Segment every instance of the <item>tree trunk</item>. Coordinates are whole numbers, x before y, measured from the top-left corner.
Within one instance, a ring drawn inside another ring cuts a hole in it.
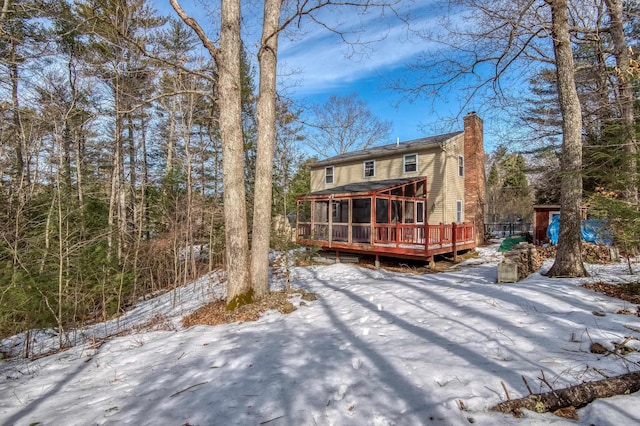
[[[127,202],[125,205],[125,225],[124,229],[127,235],[130,231],[134,231],[131,225],[136,223],[136,214],[137,207],[136,203],[137,181],[137,165],[135,135],[135,128],[136,126],[133,114],[126,114],[127,128],[126,126],[127,136],[126,138],[127,144],[129,167],[129,179],[127,183],[128,187],[125,193],[129,194]],[[130,108],[128,104],[126,108]]]
[[[276,81],[278,38],[282,0],[265,0],[264,5],[263,31],[261,45],[258,55],[260,79],[259,84],[259,94],[257,102],[257,116],[258,130],[256,176],[255,182],[251,264],[251,271],[252,287],[257,298],[265,296],[269,292],[268,279],[268,254],[270,245],[271,229],[272,189],[273,161],[275,140],[276,102]]]
[[[581,236],[582,172],[582,131],[581,108],[575,84],[573,55],[569,33],[567,0],[546,0],[551,7],[552,19],[552,34],[555,57],[559,104],[563,121],[562,125],[563,137],[561,160],[561,172],[563,176],[561,187],[561,219],[557,253],[555,262],[549,272],[549,276],[556,277],[579,277],[588,275],[584,267],[581,252]]]
[[[232,309],[237,305],[251,300],[251,293],[249,270],[249,255],[243,157],[244,151],[241,108],[240,65],[241,42],[240,35],[240,0],[222,0],[220,50],[217,63],[219,71],[220,126],[223,149],[223,172],[225,235],[225,250],[227,274],[227,307]]]
[[[635,137],[634,120],[634,100],[628,54],[628,48],[624,31],[622,0],[605,0],[610,21],[609,31],[613,45],[613,53],[619,73],[617,77],[618,85],[617,97],[622,122],[623,144],[625,155],[624,163],[626,171],[624,181],[625,185],[624,196],[626,200],[634,204],[638,203],[637,141]]]
[[[193,162],[191,150],[193,126],[193,112],[196,107],[193,93],[186,95],[182,105],[187,109],[182,111],[182,128],[184,144],[186,167],[186,181],[187,200],[184,237],[185,253],[184,264],[183,285],[185,285],[192,279],[196,277],[195,253],[194,252],[193,207],[194,199],[193,195],[192,164]],[[189,84],[188,87],[189,91],[193,89]],[[190,79],[185,80],[190,82]]]
[[[107,261],[111,261],[114,256],[119,257],[115,254],[117,242],[114,242],[114,236],[118,233],[116,232],[117,226],[116,226],[118,215],[118,206],[117,208],[118,199],[117,195],[120,187],[119,181],[120,159],[120,149],[119,124],[120,122],[116,112],[115,123],[114,142],[114,150],[111,163],[111,177],[109,197],[108,223],[107,242],[108,251],[107,252]],[[115,105],[115,109],[117,112],[118,106],[118,100],[117,95],[114,97]]]
[[[13,62],[10,67],[12,90],[13,123],[15,135],[15,156],[16,154],[15,173],[16,179],[21,188],[29,183],[30,177],[28,173],[25,173],[25,162],[24,157],[25,139],[20,110],[19,96],[18,98],[20,77],[18,65]],[[11,56],[15,58],[15,54]]]
[[[574,386],[541,394],[533,394],[523,398],[503,402],[492,407],[491,410],[506,413],[511,413],[518,417],[522,408],[540,413],[549,412],[553,412],[562,408],[573,407],[578,408],[586,405],[598,398],[605,398],[617,395],[623,395],[636,392],[640,389],[640,371],[638,371],[594,382],[588,382]]]
[[[240,0],[221,0],[221,19],[220,46],[218,50],[195,20],[187,16],[176,0],[170,0],[171,5],[185,23],[193,29],[216,62],[218,73],[218,86],[223,165],[223,191],[225,234],[225,253],[227,273],[227,308],[232,309],[253,299],[249,271],[249,253],[244,174],[244,145],[242,128],[241,77],[240,57],[241,53],[240,24],[241,17],[240,8]]]

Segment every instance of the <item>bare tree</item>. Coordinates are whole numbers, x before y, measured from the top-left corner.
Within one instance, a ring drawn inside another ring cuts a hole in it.
[[[253,218],[251,273],[252,287],[257,298],[261,298],[268,293],[268,253],[270,245],[271,227],[273,162],[276,131],[276,81],[279,23],[281,12],[282,0],[264,0],[264,15],[260,48],[258,54],[260,82],[257,104],[258,137],[257,146],[257,156]]]
[[[313,108],[314,116],[310,122],[306,123],[311,129],[307,142],[308,146],[324,157],[345,153],[354,150],[365,149],[387,139],[390,132],[391,122],[381,120],[375,116],[365,102],[358,98],[358,94],[354,93],[347,96],[332,96],[322,105],[318,105]]]
[[[216,47],[194,19],[187,16],[176,0],[170,0],[171,4],[182,20],[193,29],[210,53],[218,68],[218,76],[220,119],[223,149],[223,175],[225,218],[226,253],[228,273],[227,302],[229,309],[251,300],[254,292],[257,297],[261,297],[268,292],[268,252],[270,243],[271,223],[273,156],[275,136],[275,117],[277,46],[278,37],[282,30],[291,24],[298,24],[305,17],[322,24],[322,20],[316,15],[320,9],[330,6],[354,6],[366,9],[373,7],[387,7],[398,2],[381,3],[370,1],[338,1],[324,0],[315,2],[297,1],[288,4],[290,15],[282,17],[283,0],[265,0],[263,30],[258,55],[260,70],[260,81],[258,101],[258,142],[256,164],[256,196],[254,200],[254,216],[253,243],[251,254],[251,275],[248,268],[248,245],[245,196],[242,168],[242,132],[241,111],[236,110],[239,95],[241,75],[239,64],[240,50],[236,55],[235,48],[240,49],[240,2],[236,0],[222,0],[221,31],[220,47]],[[322,25],[329,30],[338,31],[329,25]]]
[[[214,60],[218,69],[218,83],[220,114],[220,125],[223,153],[223,172],[226,262],[227,268],[227,306],[232,309],[237,305],[251,300],[251,286],[249,268],[249,260],[248,229],[245,196],[243,151],[242,116],[240,76],[240,58],[242,46],[240,36],[240,23],[241,19],[240,0],[221,0],[220,44],[217,48],[193,18],[188,17],[176,0],[170,0],[172,6],[184,22],[193,29],[209,52]]]
[[[621,125],[623,137],[623,145],[626,156],[624,161],[625,169],[625,185],[624,198],[631,203],[638,204],[637,142],[635,136],[634,123],[635,123],[633,87],[630,70],[629,51],[624,30],[623,7],[621,0],[605,0],[609,21],[609,31],[613,47],[613,54],[618,68],[616,98],[621,118]]]
[[[284,18],[282,7],[285,2],[281,0],[265,0],[261,43],[258,53],[260,80],[257,110],[258,118],[258,146],[254,206],[254,213],[251,267],[252,287],[257,297],[263,297],[268,291],[268,255],[271,233],[271,215],[273,194],[272,181],[275,137],[276,107],[277,46],[279,33],[297,21],[298,27],[302,18],[306,17],[332,31],[339,31],[323,22],[315,13],[326,7],[360,7],[363,11],[372,7],[387,8],[398,2],[350,1],[337,1],[323,0],[315,2],[298,1],[289,3]],[[391,124],[382,122],[373,116],[364,103],[358,100],[356,94],[345,99],[343,111],[338,106],[334,112],[342,125],[343,145],[360,143],[362,147],[370,145],[387,137]],[[348,116],[341,116],[342,112],[349,112]]]
[[[575,84],[573,54],[569,32],[568,9],[567,0],[546,0],[551,8],[552,26],[552,38],[554,47],[558,92],[558,99],[563,120],[562,126],[563,132],[562,152],[560,164],[563,177],[561,189],[561,219],[557,253],[554,264],[549,272],[549,276],[578,277],[588,275],[583,264],[581,249],[581,220],[582,190],[582,119],[581,108]]]

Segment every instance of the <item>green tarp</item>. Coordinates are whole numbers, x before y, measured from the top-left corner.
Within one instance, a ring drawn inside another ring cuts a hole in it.
[[[526,242],[527,240],[525,236],[523,235],[512,235],[504,239],[499,248],[500,253],[501,252],[506,252],[510,250],[516,245],[522,242]]]

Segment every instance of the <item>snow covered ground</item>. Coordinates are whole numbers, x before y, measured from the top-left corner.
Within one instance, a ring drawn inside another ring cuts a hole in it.
[[[623,357],[591,354],[588,348],[595,341],[610,349],[627,336],[640,337],[640,318],[614,313],[625,308],[635,311],[635,306],[579,287],[586,279],[549,279],[537,273],[516,284],[496,284],[496,265],[501,258],[496,245],[480,249],[480,257],[447,273],[413,275],[342,264],[294,268],[292,285],[318,294],[317,302],[293,301],[299,308],[291,314],[268,313],[256,322],[182,328],[179,319],[199,306],[224,294],[219,275],[213,274],[186,287],[142,303],[122,318],[79,331],[71,337],[77,345],[66,351],[31,361],[15,360],[0,361],[0,424],[7,425],[318,425],[497,425],[577,424],[553,415],[527,412],[521,420],[488,409],[506,398],[502,382],[513,399],[528,394],[522,375],[535,393],[549,391],[539,378],[542,374],[556,388],[640,370],[640,354],[635,352]],[[579,411],[579,424],[623,425],[640,424],[640,393],[598,400]],[[593,281],[633,281],[624,264],[589,266]],[[1,342],[0,350],[19,350],[23,340],[20,336]],[[56,336],[38,335],[37,349],[44,351],[53,346]],[[102,341],[98,339],[124,329],[136,331]],[[640,342],[632,339],[628,345],[640,350]]]

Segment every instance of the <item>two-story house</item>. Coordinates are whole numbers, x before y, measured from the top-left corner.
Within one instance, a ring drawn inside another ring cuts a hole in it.
[[[483,122],[474,112],[464,117],[464,131],[434,136],[346,153],[316,162],[311,168],[311,194],[298,199],[298,241],[303,244],[312,244],[336,251],[368,253],[384,256],[433,259],[434,254],[454,253],[474,247],[482,240],[483,228],[485,186],[483,132]]]

